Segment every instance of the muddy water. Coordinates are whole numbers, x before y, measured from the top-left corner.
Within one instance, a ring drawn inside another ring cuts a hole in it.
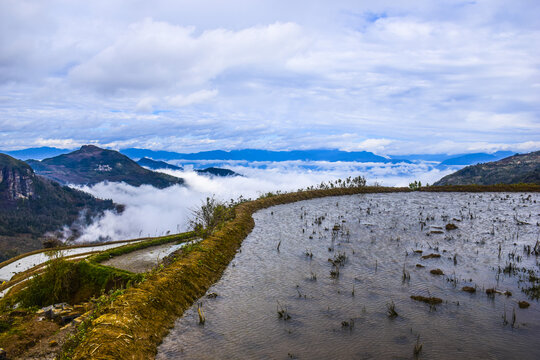
[[[418,358],[435,359],[476,358],[540,359],[540,304],[522,291],[528,282],[518,283],[519,276],[498,271],[510,263],[533,271],[537,276],[540,271],[539,258],[524,252],[524,245],[534,245],[540,232],[540,194],[498,194],[410,193],[406,194],[374,194],[317,199],[265,209],[254,215],[256,225],[220,281],[208,291],[219,296],[199,299],[206,317],[205,325],[199,325],[196,305],[187,311],[159,348],[157,359],[289,359],[402,359],[414,358],[413,350],[418,338],[423,347]],[[411,295],[435,296],[444,299],[443,303],[434,307],[410,299]],[[484,292],[488,288],[511,292],[512,296],[497,294],[491,297]],[[343,266],[335,267],[328,259],[338,259],[340,254],[346,257]],[[387,304],[394,304],[398,317],[389,318]],[[470,294],[460,290],[464,286],[478,287],[476,293]],[[526,299],[530,304],[529,309],[520,309],[516,303]],[[287,310],[290,319],[284,320],[276,311]],[[431,269],[441,269],[445,275],[431,275]],[[425,259],[420,256],[434,253],[442,257]],[[447,223],[458,225],[456,230],[445,230]],[[403,279],[404,269],[411,279]],[[412,250],[423,250],[422,255]]]
[[[178,244],[172,243],[154,246],[130,252],[110,259],[102,262],[103,265],[109,266],[136,273],[142,273],[150,271],[160,263],[162,259],[185,246],[185,245],[193,243],[192,241]]]

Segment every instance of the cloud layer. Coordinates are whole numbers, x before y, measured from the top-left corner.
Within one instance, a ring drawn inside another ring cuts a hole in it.
[[[109,2],[105,1],[79,2],[6,0],[0,4],[0,148],[10,149],[47,144],[66,144],[71,147],[91,142],[116,148],[131,146],[182,151],[249,148],[283,149],[302,148],[333,148],[374,151],[378,153],[459,152],[505,149],[528,151],[540,148],[540,47],[540,26],[535,15],[540,11],[537,1],[386,1],[370,2],[348,1],[250,2],[233,0],[225,4],[215,1]]]

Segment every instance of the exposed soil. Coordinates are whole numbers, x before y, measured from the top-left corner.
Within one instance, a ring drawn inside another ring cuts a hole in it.
[[[8,359],[54,359],[59,353],[63,345],[70,335],[75,333],[76,328],[73,324],[69,324],[63,327],[53,321],[42,318],[35,314],[31,314],[12,312],[13,315],[3,316],[2,321],[11,322],[13,325],[11,329],[5,332],[0,335],[0,346],[6,351]]]

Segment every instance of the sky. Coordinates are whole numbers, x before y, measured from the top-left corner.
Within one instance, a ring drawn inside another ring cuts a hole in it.
[[[540,4],[537,0],[489,0],[467,1],[435,0],[323,1],[239,0],[217,1],[53,1],[1,0],[0,5],[0,149],[12,150],[43,145],[71,149],[90,143],[115,149],[131,147],[187,152],[252,148],[278,150],[334,148],[349,151],[365,150],[383,154],[492,152],[498,150],[526,152],[540,149]]]

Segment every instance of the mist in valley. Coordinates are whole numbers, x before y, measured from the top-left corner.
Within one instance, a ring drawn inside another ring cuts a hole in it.
[[[181,232],[188,230],[188,223],[193,211],[198,208],[206,197],[215,196],[218,200],[226,202],[237,199],[241,196],[245,199],[254,199],[265,193],[278,191],[287,192],[350,176],[365,176],[369,185],[377,184],[388,186],[406,186],[415,179],[427,183],[432,183],[453,170],[438,170],[428,163],[410,164],[385,164],[342,162],[313,162],[289,161],[287,162],[260,162],[256,163],[232,162],[218,164],[242,175],[233,177],[210,177],[197,174],[189,164],[183,171],[163,170],[165,173],[183,178],[186,186],[172,186],[161,190],[147,185],[136,187],[121,183],[100,183],[93,186],[83,186],[78,188],[99,198],[112,200],[117,203],[125,205],[125,210],[120,214],[109,211],[88,226],[80,230],[81,235],[75,242],[109,241],[143,237],[150,237]]]

